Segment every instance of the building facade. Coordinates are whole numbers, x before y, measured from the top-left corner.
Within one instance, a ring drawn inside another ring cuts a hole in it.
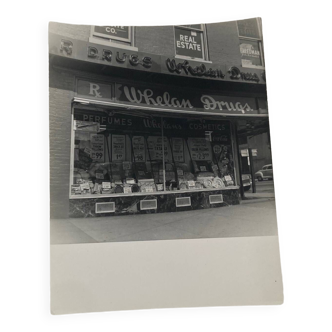
[[[226,204],[238,204],[242,191],[241,148],[253,144],[259,146],[257,158],[265,161],[271,157],[265,143],[268,137],[268,115],[262,33],[260,18],[221,23],[177,26],[139,27],[117,26],[87,26],[49,23],[49,37],[50,173],[51,218],[105,216],[127,214],[176,211],[214,207],[220,207]]]

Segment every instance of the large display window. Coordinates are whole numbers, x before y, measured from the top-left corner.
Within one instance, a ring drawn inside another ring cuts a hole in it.
[[[218,190],[236,185],[234,174],[234,164],[230,122],[211,119],[193,118],[177,118],[154,116],[148,113],[140,112],[133,113],[119,110],[100,109],[96,110],[86,109],[73,109],[73,116],[71,176],[70,197],[88,197],[134,195],[143,195],[149,193],[186,192],[191,191]]]

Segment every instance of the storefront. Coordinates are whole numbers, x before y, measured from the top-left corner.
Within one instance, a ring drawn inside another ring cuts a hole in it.
[[[242,119],[268,118],[265,94],[244,93],[234,84],[262,84],[255,72],[242,73],[237,67],[231,67],[227,72],[219,67],[201,65],[194,67],[190,61],[179,62],[165,57],[137,52],[138,56],[122,54],[113,47],[108,48],[73,40],[65,40],[54,34],[50,39],[51,70],[50,81],[54,87],[51,99],[56,113],[61,112],[63,123],[53,125],[61,132],[61,124],[70,125],[70,151],[69,174],[56,178],[62,189],[69,180],[68,192],[68,217],[97,217],[130,214],[168,212],[210,208],[239,204],[241,183],[240,158],[237,134],[237,120]],[[214,80],[217,84],[188,84],[181,86],[182,82],[188,82],[188,76],[192,77],[190,83],[202,79]],[[218,81],[231,83],[232,91],[218,88]],[[54,145],[60,156],[66,156],[63,150]],[[170,79],[163,81],[166,74]],[[55,132],[54,139],[58,139]],[[59,198],[64,201],[63,195]]]

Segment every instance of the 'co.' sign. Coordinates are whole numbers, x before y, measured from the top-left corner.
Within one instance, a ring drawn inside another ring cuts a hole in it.
[[[96,25],[92,27],[94,28],[93,35],[96,36],[108,38],[121,40],[130,42],[130,26],[126,25]]]

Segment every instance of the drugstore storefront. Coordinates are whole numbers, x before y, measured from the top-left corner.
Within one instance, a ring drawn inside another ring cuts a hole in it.
[[[123,50],[50,34],[50,154],[51,214],[53,218],[109,216],[127,214],[170,212],[218,207],[239,204],[241,181],[237,128],[237,120],[268,118],[266,100],[266,88],[264,82],[252,68],[243,74],[236,66],[227,70],[214,64],[202,65],[187,60],[181,63],[159,55]]]

